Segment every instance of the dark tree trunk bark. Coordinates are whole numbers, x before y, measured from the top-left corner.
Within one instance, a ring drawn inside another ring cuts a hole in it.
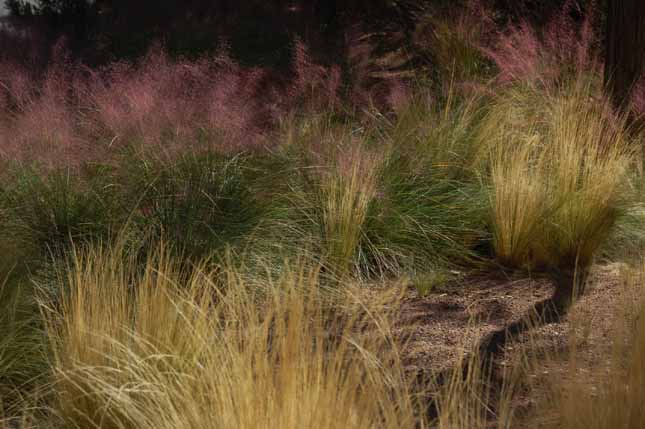
[[[645,56],[645,0],[606,0],[607,4],[605,82],[617,107],[622,108],[626,107],[629,100],[630,92],[644,70]]]

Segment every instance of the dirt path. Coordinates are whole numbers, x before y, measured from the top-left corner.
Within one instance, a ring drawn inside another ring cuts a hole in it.
[[[521,419],[518,427],[541,427],[540,422],[551,417],[544,414],[544,403],[540,406],[546,388],[557,382],[563,383],[575,376],[578,383],[582,380],[594,389],[611,366],[616,338],[624,338],[624,335],[616,335],[618,329],[622,329],[637,307],[634,305],[641,300],[635,295],[638,291],[626,284],[621,273],[626,268],[626,264],[615,263],[605,265],[595,266],[588,281],[585,294],[577,300],[565,317],[559,322],[546,324],[520,336],[515,343],[507,345],[496,363],[496,370],[499,375],[503,368],[511,365],[519,358],[529,359],[531,367],[526,375],[527,386],[518,392],[513,401]],[[575,359],[575,373],[572,373],[571,359]]]
[[[470,276],[445,285],[422,298],[413,289],[403,302],[400,320],[402,333],[409,339],[405,352],[405,362],[408,369],[424,376],[447,373],[454,368],[463,352],[469,353],[480,348],[490,335],[505,329],[524,318],[535,305],[543,302],[553,295],[554,283],[547,279],[512,279]],[[585,367],[589,368],[604,364],[612,343],[612,330],[628,293],[621,280],[622,264],[596,265],[590,272],[585,293],[558,322],[544,324],[518,336],[517,340],[505,345],[495,354],[493,365],[497,376],[529,347],[541,353],[547,351],[554,356],[565,356],[573,334],[578,353],[585,361]],[[561,376],[567,371],[566,358],[549,359],[549,367],[534,368],[543,379],[553,376],[556,371]],[[534,392],[526,391],[518,394],[514,401],[521,413],[528,416],[536,401]]]
[[[422,298],[413,289],[403,303],[401,314],[401,324],[407,331],[409,342],[406,348],[406,363],[410,369],[424,371],[430,368],[436,373],[452,367],[463,351],[473,350],[486,335],[505,327],[518,320],[537,303],[542,301],[552,295],[554,289],[552,283],[545,279],[513,279],[469,277],[445,285]]]

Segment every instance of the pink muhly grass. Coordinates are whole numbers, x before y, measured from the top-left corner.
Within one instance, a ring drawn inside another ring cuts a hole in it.
[[[14,63],[4,62],[0,62],[0,108],[3,112],[3,119],[13,115],[15,110],[24,110],[34,96],[34,89],[32,83],[33,78],[30,72],[26,67]]]
[[[1,156],[12,159],[37,161],[48,166],[63,164],[67,165],[77,163],[83,151],[82,141],[76,131],[77,113],[73,82],[77,79],[76,68],[63,53],[65,48],[59,44],[53,50],[55,60],[40,78],[23,66],[5,61],[0,64],[0,88],[4,95],[1,109],[6,115],[0,130]]]
[[[636,117],[645,122],[645,71],[644,71],[641,78],[635,85],[632,93],[631,98],[632,111],[635,113]]]
[[[264,77],[264,71],[257,69],[245,70],[227,56],[220,56],[218,60],[218,67],[215,73],[211,78],[212,83],[205,93],[206,97],[203,101],[203,108],[206,113],[204,128],[208,130],[215,130],[234,148],[239,146],[252,147],[262,142],[263,138],[263,125],[271,122],[272,116],[269,110],[268,100],[262,93],[261,83]]]
[[[516,81],[538,82],[547,86],[561,78],[565,72],[583,73],[600,70],[600,62],[597,54],[598,48],[598,39],[593,30],[593,22],[596,13],[593,5],[586,10],[581,23],[576,23],[570,14],[576,7],[573,2],[568,1],[557,16],[551,19],[542,30],[538,30],[525,20],[515,24],[510,24],[496,35],[490,45],[481,47],[482,52],[498,67],[498,82],[505,83]]]
[[[63,51],[51,55],[55,59],[44,72],[38,73],[9,60],[0,61],[0,153],[5,158],[16,159],[25,157],[52,165],[59,161],[68,164],[72,159],[60,159],[73,155],[81,158],[91,146],[93,154],[104,154],[115,142],[175,145],[175,149],[188,148],[197,140],[220,149],[247,149],[261,143],[269,114],[263,106],[260,85],[263,75],[259,70],[244,69],[224,55],[194,61],[172,60],[160,49],[156,49],[136,64],[118,62],[98,70],[92,70],[68,60]]]
[[[8,129],[14,132],[13,141],[10,147],[15,158],[26,159],[30,158],[46,164],[69,164],[78,161],[77,157],[80,155],[82,142],[76,135],[70,114],[58,94],[46,98],[44,97],[28,107],[23,114],[19,116],[13,127]]]
[[[400,112],[409,103],[412,98],[410,88],[403,80],[397,79],[392,79],[388,84],[388,91],[385,97],[385,103],[395,112]]]
[[[335,111],[345,113],[356,113],[362,110],[374,108],[387,111],[398,110],[409,100],[408,88],[403,79],[393,74],[389,74],[377,64],[374,47],[359,29],[352,27],[345,36],[345,54],[346,74],[342,72],[340,66],[335,64],[326,66],[314,62],[305,44],[299,41],[294,45],[293,60],[293,69],[294,77],[286,92],[288,99],[283,105],[283,111],[302,109],[306,112]]]
[[[164,148],[171,153],[198,147],[227,151],[242,151],[264,146],[270,131],[281,117],[294,110],[315,111],[338,111],[348,105],[361,108],[371,105],[378,94],[384,105],[392,108],[403,105],[408,96],[406,84],[396,79],[373,79],[366,64],[371,51],[358,45],[349,50],[355,69],[348,86],[344,81],[339,65],[324,66],[313,62],[304,43],[298,42],[294,49],[293,72],[291,78],[277,73],[269,74],[264,70],[243,68],[225,53],[196,60],[172,59],[159,47],[154,48],[137,63],[116,62],[99,69],[90,69],[69,59],[62,43],[57,45],[49,56],[54,59],[43,69],[0,55],[0,158],[38,161],[46,165],[69,164],[91,159],[105,159],[117,145],[133,143]]]
[[[97,125],[112,139],[140,138],[146,143],[160,143],[166,135],[185,144],[197,138],[200,132],[224,141],[230,146],[230,142],[251,144],[260,138],[260,130],[255,124],[261,104],[256,100],[258,84],[261,74],[256,70],[246,71],[226,57],[222,56],[202,59],[197,61],[170,60],[161,49],[153,51],[138,64],[116,63],[93,75],[92,101],[97,113]]]
[[[346,52],[346,62],[348,66],[347,103],[355,109],[376,109],[382,112],[400,111],[410,100],[409,87],[406,80],[411,76],[404,71],[397,71],[397,67],[401,66],[407,59],[402,59],[405,55],[379,56],[376,49],[376,42],[372,40],[373,34],[367,34],[358,27],[352,27],[345,36]],[[400,42],[401,34],[386,34],[381,36],[381,42],[393,46],[398,45],[397,38]]]
[[[374,80],[371,76],[373,72],[373,61],[374,57],[373,53],[374,47],[363,36],[359,28],[351,28],[345,36],[345,43],[347,47],[347,61],[349,70],[350,88],[350,92],[349,96],[355,106],[366,106],[370,104],[375,96],[377,91],[373,90]]]
[[[90,93],[91,101],[96,113],[95,117],[97,128],[105,133],[107,138],[113,141],[117,139],[128,140],[132,138],[140,138],[146,143],[159,142],[164,132],[169,131],[177,137],[182,136],[182,127],[189,119],[192,109],[186,109],[183,102],[189,94],[182,94],[184,97],[174,97],[177,85],[172,79],[183,74],[180,68],[170,66],[163,57],[148,56],[139,68],[126,63],[111,64],[107,69],[93,75]]]
[[[309,110],[333,110],[340,105],[340,92],[342,84],[342,77],[340,68],[336,65],[329,67],[325,67],[314,62],[311,57],[305,44],[301,41],[296,41],[293,53],[293,66],[294,78],[287,91],[287,95],[291,101],[292,107],[300,107]]]

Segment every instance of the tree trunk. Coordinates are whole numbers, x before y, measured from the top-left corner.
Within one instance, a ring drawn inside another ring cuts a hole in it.
[[[607,0],[607,4],[605,82],[618,109],[627,107],[631,90],[640,77],[644,70],[645,54],[645,0]]]

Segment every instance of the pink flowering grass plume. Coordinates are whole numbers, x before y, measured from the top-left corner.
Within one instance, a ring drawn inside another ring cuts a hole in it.
[[[63,44],[59,44],[50,56],[52,60],[44,70],[30,68],[10,59],[0,60],[0,150],[3,158],[14,159],[28,158],[52,165],[81,161],[87,156],[101,158],[119,145],[136,143],[149,146],[162,145],[170,151],[188,149],[198,145],[225,150],[244,150],[261,145],[267,126],[271,124],[271,114],[265,106],[261,86],[264,74],[259,70],[242,68],[224,54],[192,61],[169,58],[161,48],[152,49],[148,55],[136,63],[116,62],[95,71],[69,59]]]
[[[340,67],[336,66],[326,67],[315,63],[311,57],[307,47],[303,42],[298,40],[294,45],[293,54],[293,79],[287,90],[286,95],[291,100],[289,108],[303,108],[307,110],[333,110],[340,106],[340,93],[342,85],[342,77]]]
[[[640,79],[634,87],[631,98],[631,104],[632,110],[637,118],[641,121],[645,123],[645,70]]]
[[[367,33],[359,27],[350,27],[345,36],[346,52],[346,63],[348,67],[348,104],[359,110],[376,110],[382,112],[397,112],[410,102],[411,97],[409,84],[414,76],[414,71],[407,67],[412,57],[402,46],[406,37],[399,32],[379,34]],[[384,54],[380,54],[377,46],[388,46]]]
[[[405,77],[389,71],[387,62],[377,56],[369,35],[355,27],[349,29],[345,35],[344,46],[344,71],[338,64],[324,65],[316,63],[310,54],[306,45],[300,41],[295,42],[293,56],[293,78],[285,93],[288,101],[282,105],[283,111],[326,112],[338,112],[353,115],[372,110],[387,111],[397,111],[408,102],[410,97],[409,90]]]
[[[251,145],[260,138],[261,130],[254,124],[260,115],[261,104],[255,97],[262,74],[257,70],[246,70],[224,55],[192,61],[171,59],[158,47],[151,51],[139,64],[117,63],[95,74],[93,79],[92,98],[97,114],[97,127],[111,140],[141,139],[145,143],[161,143],[168,140],[185,144],[195,140],[201,135],[227,145],[239,145],[242,140]]]
[[[70,59],[62,41],[47,56],[49,61],[44,68],[0,55],[0,156],[9,159],[37,161],[49,166],[74,164],[91,159],[106,159],[118,147],[135,144],[170,153],[198,148],[237,152],[267,146],[271,132],[285,115],[297,111],[301,113],[339,111],[355,112],[378,105],[391,110],[404,104],[408,96],[406,83],[395,77],[375,78],[371,48],[357,37],[349,41],[350,78],[344,80],[340,65],[322,65],[314,62],[302,41],[294,46],[292,74],[242,67],[225,52],[195,60],[169,58],[161,46],[153,47],[146,56],[134,63],[121,61],[94,70]]]
[[[2,109],[6,115],[1,124],[0,136],[3,157],[12,159],[37,161],[45,166],[68,165],[80,162],[85,151],[83,140],[78,132],[79,112],[73,84],[80,78],[77,74],[79,70],[66,56],[64,42],[59,42],[52,50],[52,62],[45,72],[38,76],[26,67],[5,61],[0,65],[0,85],[4,93]]]
[[[206,113],[204,128],[219,136],[221,140],[228,142],[228,149],[254,148],[265,143],[265,131],[275,123],[275,115],[271,109],[270,99],[263,92],[265,80],[265,71],[255,68],[249,70],[243,68],[228,56],[224,54],[217,58],[217,69],[211,79],[212,83],[205,92],[206,98],[202,100],[203,108]]]
[[[24,110],[34,97],[34,89],[32,83],[33,77],[29,69],[25,66],[14,63],[8,61],[0,62],[0,106],[3,114],[1,119],[9,119],[18,111]]]
[[[495,64],[498,70],[498,82],[503,83],[522,81],[537,83],[547,87],[572,72],[576,74],[601,71],[601,64],[598,53],[599,41],[593,30],[593,25],[596,18],[596,11],[593,2],[584,12],[572,1],[567,1],[560,12],[548,22],[541,31],[525,20],[509,24],[495,36],[490,44],[481,47],[482,52]],[[578,23],[572,16],[576,12],[582,15],[582,20]]]

